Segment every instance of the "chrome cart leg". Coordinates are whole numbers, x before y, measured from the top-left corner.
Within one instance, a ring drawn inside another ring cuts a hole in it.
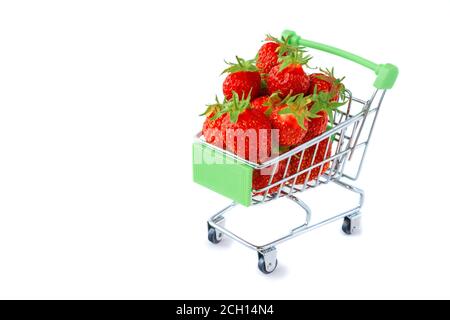
[[[310,223],[311,219],[311,210],[309,206],[304,202],[295,196],[293,195],[288,195],[288,199],[292,200],[294,202],[304,209],[304,210],[306,214],[306,219],[304,224],[296,229],[298,229],[306,227]]]
[[[355,193],[359,194],[360,198],[359,201],[359,205],[357,208],[358,211],[344,217],[342,228],[343,232],[348,235],[355,234],[361,230],[361,209],[364,203],[364,191],[361,189],[349,184],[338,180],[333,182]]]
[[[276,269],[277,265],[277,251],[275,247],[270,247],[270,248],[258,251],[258,267],[261,272],[265,274],[269,274],[273,272]]]
[[[361,216],[361,212],[358,212],[351,215],[345,217],[343,223],[342,228],[343,232],[349,235],[359,232],[360,228]]]
[[[208,221],[207,225],[208,229],[208,239],[211,243],[216,244],[217,244],[222,241],[223,237],[223,233],[214,227]],[[224,227],[225,223],[225,218],[221,216],[219,216],[214,220],[212,221],[216,224],[222,227]]]
[[[288,240],[332,222],[339,220],[344,219],[343,231],[348,234],[353,234],[359,230],[361,213],[360,211],[364,201],[364,191],[345,182],[338,180],[333,180],[336,184],[359,195],[359,205],[353,208],[327,219],[314,224],[310,224],[312,212],[307,204],[297,197],[287,194],[286,198],[300,206],[305,212],[305,222],[301,225],[295,228],[291,229],[289,233],[278,239],[263,245],[256,245],[242,238],[228,229],[224,227],[225,219],[224,215],[236,206],[234,202],[217,213],[210,218],[207,223],[208,229],[208,240],[215,244],[219,243],[225,235],[226,236],[257,252],[258,256],[258,267],[261,272],[265,274],[271,274],[277,267],[277,253],[276,246]]]

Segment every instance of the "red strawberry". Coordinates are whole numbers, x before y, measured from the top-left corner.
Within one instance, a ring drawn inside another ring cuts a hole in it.
[[[250,104],[250,96],[245,99],[240,100],[236,92],[233,92],[233,99],[226,104],[224,111],[226,112],[221,125],[221,133],[225,136],[226,148],[239,156],[253,162],[264,162],[270,157],[271,151],[271,127],[270,122],[264,114],[260,111],[249,108]]]
[[[263,44],[259,50],[257,55],[256,66],[262,74],[268,74],[272,68],[278,64],[278,52],[280,44],[276,42],[268,42]]]
[[[315,87],[317,91],[318,92],[329,92],[331,91],[332,83],[331,79],[328,79],[328,77],[322,73],[312,73],[314,74],[310,74],[310,87],[308,93],[312,94],[314,90]]]
[[[301,93],[307,93],[310,85],[309,77],[304,71],[301,65],[297,64],[298,65],[290,65],[280,71],[280,66],[276,66],[269,71],[268,84],[268,89],[270,93],[279,92],[281,96],[286,96],[291,93],[293,95]]]
[[[329,117],[325,111],[322,110],[317,113],[318,118],[311,118],[308,124],[308,130],[306,134],[302,140],[302,144],[303,143],[312,139],[320,135],[326,131],[328,125],[328,121]]]
[[[272,68],[279,64],[280,64],[279,58],[287,55],[299,50],[298,46],[290,45],[289,43],[289,39],[284,37],[280,40],[270,35],[267,35],[266,38],[267,43],[263,44],[257,54],[256,66],[264,78],[266,78]]]
[[[216,95],[216,103],[207,106],[207,110],[201,115],[207,116],[203,124],[202,133],[206,141],[207,142],[223,148],[224,148],[224,137],[221,131],[221,126],[223,119],[226,115],[220,113],[223,108],[223,104],[219,102]]]
[[[255,99],[251,102],[251,108],[255,110],[258,110],[264,113],[265,112],[266,112],[269,107],[268,105],[263,105],[266,104],[269,98],[269,96],[265,95],[266,96],[262,96]]]
[[[299,153],[292,156],[290,161],[288,170],[289,172],[289,176],[293,175],[303,170],[307,169],[313,165],[313,160],[314,154],[317,144],[316,144]],[[317,151],[316,155],[314,159],[314,164],[318,164],[331,156],[332,147],[331,142],[328,144],[329,139],[325,139],[318,144]],[[331,162],[327,162],[322,166],[320,165],[311,170],[308,178],[308,182],[315,180],[329,168]],[[304,184],[308,175],[308,170],[306,172],[300,175],[295,178],[295,184]],[[300,158],[302,161],[299,168]],[[327,144],[329,149],[327,151]],[[301,157],[303,152],[303,158]],[[288,181],[291,183],[293,181]]]
[[[277,106],[282,102],[282,100],[277,93],[276,93],[269,96],[267,95],[259,97],[255,99],[251,102],[251,108],[257,110],[258,110],[264,113],[268,116],[270,115],[271,111],[268,111],[268,110]]]
[[[222,133],[220,129],[221,127],[222,121],[224,117],[223,115],[219,118],[215,120],[212,120],[213,115],[209,115],[205,120],[204,125],[203,123],[202,133],[206,141],[207,142],[223,148],[224,147],[224,143]]]
[[[303,139],[302,143],[314,138],[320,135],[326,131],[329,122],[334,125],[334,120],[333,113],[337,108],[345,104],[347,101],[337,102],[337,100],[341,95],[334,96],[334,91],[327,92],[323,82],[319,82],[321,85],[314,88],[313,92],[310,96],[312,101],[309,107],[310,111],[319,117],[311,119],[307,133]],[[334,90],[331,84],[331,90]]]
[[[312,102],[309,96],[305,97],[301,94],[291,97],[286,97],[281,103],[281,105],[275,107],[269,118],[273,129],[279,129],[279,146],[290,146],[299,144],[307,133],[308,127],[309,119],[317,116],[308,109],[308,105]]]
[[[290,51],[288,55],[279,57],[281,64],[274,67],[270,70],[267,82],[268,88],[270,93],[279,92],[283,98],[289,94],[294,95],[301,93],[307,93],[310,85],[309,76],[304,71],[302,65],[306,64],[311,57],[307,56],[303,56],[304,52],[298,48],[294,51]]]
[[[342,82],[344,78],[337,79],[334,75],[334,68],[332,68],[331,71],[327,69],[323,70],[321,69],[322,73],[315,73],[310,75],[310,87],[308,93],[310,94],[322,92],[330,93],[331,97],[330,101],[338,101],[340,97],[343,97],[345,90],[345,88]]]
[[[236,56],[237,64],[229,63],[230,67],[226,69],[223,73],[229,73],[223,83],[223,92],[226,99],[231,99],[233,96],[233,92],[236,92],[240,98],[246,97],[251,93],[251,99],[257,98],[260,93],[261,87],[261,78],[252,60],[246,61]]]
[[[268,186],[269,182],[273,184],[282,180],[286,169],[286,160],[282,160],[279,164],[273,176],[272,181],[270,181],[275,165],[269,167],[261,170],[254,170],[253,173],[252,189],[255,191],[262,189]],[[270,188],[268,194],[272,194],[278,192],[279,188],[280,188],[281,184]],[[265,191],[254,193],[257,195],[264,195]],[[286,176],[288,173],[286,171]]]

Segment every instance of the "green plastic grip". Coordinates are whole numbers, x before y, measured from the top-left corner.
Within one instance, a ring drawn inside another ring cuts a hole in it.
[[[354,62],[374,71],[377,76],[373,86],[379,89],[391,89],[394,85],[399,72],[398,68],[394,65],[389,63],[383,64],[377,64],[371,61],[346,51],[330,46],[301,38],[293,31],[289,30],[285,30],[282,34],[283,37],[288,38],[289,44],[298,45],[327,52],[336,55]]]

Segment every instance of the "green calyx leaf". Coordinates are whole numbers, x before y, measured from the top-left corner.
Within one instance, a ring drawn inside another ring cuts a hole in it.
[[[234,111],[230,111],[230,120],[232,123],[236,123],[238,119],[239,115],[239,112],[236,110],[232,110]]]
[[[305,120],[308,121],[312,118],[320,117],[315,113],[311,112],[308,107],[312,101],[311,95],[304,96],[304,94],[302,93],[297,95],[291,96],[289,95],[283,100],[282,104],[285,104],[286,106],[279,110],[277,114],[283,115],[292,114],[296,118],[297,122],[301,128],[306,129],[304,124]]]
[[[276,154],[280,155],[285,153],[291,150],[291,146],[279,146],[272,145],[272,154]]]
[[[330,68],[332,69],[325,68],[325,69],[320,68],[319,70],[323,73],[326,78],[327,76],[327,79],[325,80],[331,79],[333,83],[334,82],[341,83],[344,79],[345,77],[340,78],[336,78],[336,77],[334,74],[334,67]]]
[[[264,113],[266,117],[270,116],[272,114],[273,110],[272,106],[271,108],[270,106]]]
[[[312,57],[309,55],[305,55],[305,51],[300,50],[296,50],[298,51],[290,52],[289,54],[281,56],[278,58],[278,62],[282,64],[280,65],[279,69],[279,73],[280,72],[290,65],[306,65],[308,62]]]
[[[241,99],[238,94],[234,91],[233,90],[233,95],[231,99],[228,101],[224,103],[222,111],[220,116],[223,114],[228,113],[230,118],[230,122],[235,123],[238,121],[239,117],[240,114],[248,108],[250,107],[251,93],[251,89],[247,97],[247,98],[242,97]]]
[[[307,65],[308,61],[313,57],[306,55],[306,47],[295,45],[290,44],[289,40],[292,35],[279,39],[271,35],[266,35],[266,41],[273,42],[277,43],[279,46],[277,50],[278,56],[278,61],[281,65],[279,71],[281,71],[291,64]]]
[[[282,115],[287,114],[293,114],[293,111],[288,107],[287,107],[280,109],[278,112],[278,114]]]
[[[331,84],[331,93],[333,97],[337,95],[341,100],[345,100],[345,86],[343,83],[343,79],[344,81],[345,77],[340,78],[336,78],[334,74],[334,67],[332,67],[331,70],[327,68],[325,69],[318,69],[324,74],[322,75],[316,76],[321,80],[322,80],[326,81]]]
[[[302,129],[306,130],[305,126],[304,125],[305,116],[303,114],[301,115],[295,115],[297,121],[300,126],[301,128],[302,126]]]
[[[317,87],[315,87],[313,93],[311,97],[313,104],[310,111],[315,114],[321,111],[325,111],[329,118],[331,123],[335,122],[334,121],[334,111],[341,106],[346,105],[347,101],[338,102],[333,100],[334,95],[335,97],[335,92],[332,91],[328,92],[317,92]]]
[[[258,71],[255,64],[255,59],[247,60],[245,60],[237,56],[236,57],[236,63],[233,63],[225,61],[225,63],[230,66],[222,72],[222,74],[227,73],[233,73],[243,71],[254,72]]]
[[[266,80],[262,78],[261,81],[261,90],[266,90],[268,87],[267,82]]]
[[[217,101],[213,104],[207,105],[207,108],[205,112],[201,114],[201,116],[205,115],[208,116],[213,115],[210,120],[216,120],[225,114],[229,113],[230,120],[233,124],[237,122],[240,114],[248,108],[250,107],[251,95],[251,89],[248,95],[245,99],[244,97],[240,98],[238,94],[234,91],[231,99],[229,100],[224,99],[221,103],[216,95],[215,101]]]
[[[281,98],[278,91],[271,95],[263,105],[264,106],[268,106],[269,108],[265,111],[265,115],[269,117],[272,113],[274,108],[283,104],[285,99],[281,99]]]
[[[291,147],[289,146],[279,146],[279,150],[280,154],[282,154],[289,151]]]
[[[289,40],[291,36],[291,35],[287,37],[281,37],[281,39],[279,39],[269,34],[267,35],[266,36],[266,41],[278,43],[279,47],[277,50],[279,58],[280,57],[282,56],[291,54],[291,53],[299,51],[299,50],[304,51],[305,47],[303,47],[296,45],[289,44]]]
[[[266,37],[266,41],[269,42],[273,42],[278,44],[279,46],[279,48],[277,50],[279,54],[281,54],[280,51],[283,52],[285,52],[289,50],[289,49],[294,50],[295,50],[295,46],[289,45],[287,41],[287,40],[282,37],[281,40],[269,34],[267,34]]]
[[[220,117],[220,116],[224,113],[220,114],[221,112],[224,108],[224,103],[227,101],[224,99],[223,103],[219,102],[217,95],[216,95],[215,99],[215,103],[213,104],[206,105],[207,108],[206,109],[200,116],[207,116],[207,117],[213,114],[212,120],[214,120]]]

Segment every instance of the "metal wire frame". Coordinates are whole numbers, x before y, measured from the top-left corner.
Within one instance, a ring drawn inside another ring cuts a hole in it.
[[[305,191],[333,181],[337,181],[344,177],[355,180],[359,177],[362,165],[381,103],[385,93],[383,90],[374,108],[374,101],[377,101],[378,89],[374,92],[369,100],[365,101],[354,97],[350,91],[346,90],[347,103],[334,111],[334,122],[329,124],[333,127],[317,137],[287,152],[260,164],[243,159],[228,151],[207,143],[201,136],[201,132],[197,136],[198,140],[209,148],[217,150],[226,154],[233,159],[237,160],[250,166],[255,170],[270,169],[271,173],[266,187],[252,191],[252,205],[260,204],[286,196],[291,196],[296,193]],[[357,172],[354,176],[345,173],[346,162],[351,159],[354,151],[362,147],[364,148]],[[310,164],[307,168],[301,168],[305,151],[314,148],[314,152]],[[316,163],[316,159],[320,144],[326,141],[326,146],[323,159]],[[276,180],[275,175],[282,162],[286,163],[281,179]],[[299,156],[297,171],[292,172],[291,165],[293,156]],[[368,137],[364,139],[362,135],[362,131],[366,124],[370,126]],[[310,180],[313,170],[319,171],[319,177]],[[368,114],[375,113],[371,122],[367,123]],[[305,177],[303,184],[296,184],[300,177]],[[325,165],[330,165],[326,171],[322,172]],[[277,190],[271,194],[269,190]],[[331,151],[328,157],[329,150]]]
[[[236,206],[235,201],[211,217],[208,221],[208,228],[214,228],[217,233],[231,238],[249,248],[258,252],[258,257],[262,256],[267,271],[272,272],[275,268],[277,263],[276,258],[276,246],[302,234],[343,218],[354,220],[359,219],[364,200],[364,191],[346,182],[343,178],[354,180],[358,179],[378,114],[385,92],[376,90],[368,101],[366,101],[352,97],[350,90],[346,92],[348,101],[346,105],[335,111],[332,129],[292,150],[262,164],[252,163],[244,159],[240,159],[232,153],[225,151],[230,157],[246,163],[255,169],[259,170],[273,166],[272,173],[267,186],[258,190],[253,190],[252,205],[260,205],[283,197],[292,201],[301,207],[305,213],[305,219],[304,223],[292,229],[285,235],[277,239],[262,245],[254,244],[246,240],[224,227],[225,215]],[[311,225],[312,212],[308,205],[298,198],[295,194],[330,182],[334,182],[335,184],[359,195],[359,200],[357,205],[343,212]],[[278,181],[273,181],[277,168],[285,160],[287,169],[293,156],[300,154],[299,164],[295,173],[288,175],[289,170],[285,169],[282,179]],[[364,147],[361,159],[359,160],[357,173],[353,175],[347,174],[345,170],[347,161],[352,159],[353,152]],[[311,164],[308,168],[300,170],[304,154],[308,148],[315,148]],[[318,163],[314,163],[320,143],[326,140],[327,142],[324,159]],[[319,168],[319,175],[315,180],[309,181],[312,170]],[[301,184],[295,184],[298,178],[306,173],[305,181]],[[369,126],[369,133],[365,138],[362,131],[365,126]],[[324,173],[320,175],[325,163],[329,163],[329,167]],[[269,189],[278,187],[278,191],[269,195]],[[212,148],[224,152],[222,149],[206,144]],[[328,148],[332,148],[329,157],[327,155]],[[371,121],[368,116],[374,114]],[[201,133],[197,137],[201,140]]]
[[[208,224],[212,227],[216,229],[218,233],[224,234],[247,247],[248,248],[259,252],[263,252],[302,234],[348,216],[354,215],[358,214],[364,203],[364,191],[351,185],[341,181],[335,181],[337,185],[346,188],[346,189],[359,195],[359,200],[358,204],[350,209],[324,220],[311,225],[310,224],[312,212],[308,205],[298,198],[292,195],[288,195],[286,198],[292,201],[305,210],[305,222],[297,227],[293,228],[285,235],[277,239],[262,245],[255,244],[249,241],[244,239],[223,226],[220,222],[224,221],[224,216],[232,210],[237,204],[233,202],[229,205],[214,215],[208,220]]]

